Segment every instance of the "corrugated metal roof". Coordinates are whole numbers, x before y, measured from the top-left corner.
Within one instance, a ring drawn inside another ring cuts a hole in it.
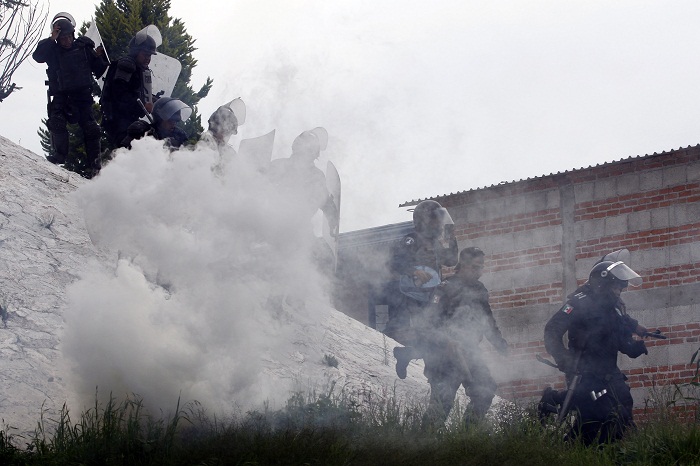
[[[511,185],[526,181],[532,181],[558,175],[573,173],[592,168],[608,166],[624,162],[628,162],[632,160],[639,160],[676,152],[676,149],[659,153],[648,154],[641,156],[632,156],[599,164],[569,170],[554,172],[544,175],[511,181],[503,181],[489,186],[485,186],[478,188],[472,188],[468,190],[434,196],[416,200],[406,201],[397,207],[407,207],[415,205],[424,200],[437,199],[455,195],[463,194],[469,192],[474,192],[492,188]],[[695,146],[679,147],[678,151],[700,146],[700,144]]]
[[[414,228],[412,221],[402,222],[403,223],[392,224],[360,230],[343,233],[339,235],[338,247],[339,251],[360,246],[364,246],[375,245],[390,242],[398,239],[412,232]]]

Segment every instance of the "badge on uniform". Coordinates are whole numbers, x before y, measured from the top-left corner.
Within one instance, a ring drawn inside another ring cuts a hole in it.
[[[567,305],[563,307],[562,311],[567,314],[572,314],[570,313],[574,310],[573,306],[567,304]]]
[[[405,240],[405,244],[408,246],[412,245],[415,241],[412,237],[406,237]]]
[[[436,294],[436,295],[433,296],[432,300],[432,304],[438,304],[440,301],[440,296]]]

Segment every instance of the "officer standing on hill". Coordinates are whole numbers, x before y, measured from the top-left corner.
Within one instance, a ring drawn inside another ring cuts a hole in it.
[[[156,55],[156,41],[152,35],[158,30],[152,25],[138,31],[130,41],[128,55],[121,58],[110,65],[105,78],[100,103],[102,110],[102,125],[111,143],[115,146],[119,146],[126,136],[126,131],[131,123],[153,111],[151,88],[150,64],[152,55]]]
[[[69,151],[69,134],[67,128],[67,122],[79,124],[83,132],[87,158],[85,176],[90,178],[100,171],[100,143],[101,131],[93,115],[93,75],[100,76],[108,66],[102,46],[95,49],[95,44],[90,38],[83,36],[75,37],[74,19],[68,13],[59,13],[52,21],[51,36],[39,42],[32,56],[35,61],[48,64],[47,75],[51,99],[48,105],[48,118],[47,125],[51,135],[54,152],[46,158],[51,162],[57,164],[66,163]]]
[[[645,334],[647,330],[626,314],[620,295],[628,285],[639,286],[642,278],[622,261],[602,260],[595,265],[590,272],[588,281],[569,297],[564,305],[546,324],[544,335],[545,347],[555,360],[559,369],[566,374],[568,385],[573,388],[570,406],[561,406],[568,411],[577,410],[576,423],[569,434],[570,438],[580,436],[585,443],[612,441],[621,438],[625,430],[633,425],[633,401],[625,376],[617,366],[617,357],[620,352],[632,358],[648,353],[644,341],[632,338],[633,333]],[[557,393],[550,389],[545,391],[539,407],[563,404],[566,392]],[[563,336],[568,333],[568,348],[564,345]]]
[[[467,247],[460,252],[455,274],[444,282],[433,300],[436,305],[431,312],[426,348],[423,357],[425,364],[424,372],[431,386],[431,397],[428,411],[429,421],[438,425],[444,423],[451,409],[459,386],[463,385],[471,400],[465,412],[465,420],[467,424],[484,418],[495,395],[497,385],[483,359],[480,344],[484,337],[505,357],[508,353],[508,344],[502,336],[494,318],[489,302],[488,290],[479,279],[484,268],[484,252],[476,247]]]
[[[316,167],[315,162],[320,156],[321,151],[326,149],[328,141],[328,133],[324,128],[318,127],[299,134],[292,143],[292,152],[290,157],[272,160],[267,173],[269,180],[279,191],[287,203],[287,207],[299,223],[300,228],[311,228],[311,220],[319,209],[323,212],[331,229],[337,225],[338,213],[333,199],[328,189],[325,175],[322,170]]]

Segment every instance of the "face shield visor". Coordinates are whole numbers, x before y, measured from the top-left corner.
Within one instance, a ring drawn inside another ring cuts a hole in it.
[[[209,128],[212,133],[217,137],[221,138],[225,143],[232,135],[237,134],[238,122],[233,110],[226,106],[222,106],[217,109],[208,120]]]
[[[431,210],[428,217],[424,234],[428,238],[438,240],[444,246],[450,241],[454,233],[454,223],[446,208],[441,207],[436,209]]]
[[[219,107],[210,117],[208,121],[209,129],[217,138],[227,142],[230,137],[238,133],[238,127],[245,122],[246,112],[246,108],[244,103],[239,97],[230,102]]]
[[[642,282],[642,278],[622,261],[614,262],[601,272],[600,275],[604,279],[610,273],[615,279],[628,282],[632,286],[639,286]]]
[[[144,51],[151,55],[156,55],[156,48],[162,44],[162,37],[158,28],[154,25],[149,25],[138,31],[131,40],[129,45],[131,53],[138,53],[138,51]]]
[[[166,101],[163,99],[157,101],[153,113],[162,121],[170,120],[177,121],[185,121],[192,115],[192,109],[183,102],[177,99],[171,99]],[[162,101],[163,103],[159,105]]]
[[[616,262],[620,261],[626,263],[624,264],[629,264],[631,258],[630,253],[628,249],[620,249],[605,255],[599,262],[607,261]]]

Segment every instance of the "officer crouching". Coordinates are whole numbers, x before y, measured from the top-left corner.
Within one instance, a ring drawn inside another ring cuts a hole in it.
[[[633,332],[643,336],[647,330],[626,314],[620,294],[628,285],[637,286],[641,284],[642,278],[621,260],[606,260],[607,256],[591,269],[588,282],[571,294],[562,308],[550,318],[545,327],[544,336],[545,347],[555,360],[559,370],[565,373],[571,394],[566,401],[567,392],[557,392],[547,388],[539,407],[562,405],[559,409],[561,419],[566,412],[577,411],[576,421],[568,435],[569,439],[580,437],[585,444],[610,441],[621,438],[627,428],[633,426],[633,399],[625,376],[617,366],[618,351],[634,359],[647,352],[644,342],[633,338]],[[563,337],[568,333],[568,348],[564,346]]]

